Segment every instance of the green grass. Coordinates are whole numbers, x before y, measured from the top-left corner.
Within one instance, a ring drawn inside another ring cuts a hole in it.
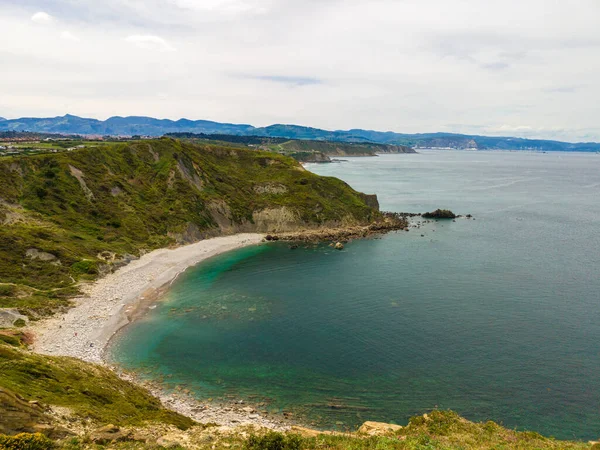
[[[193,421],[176,413],[164,409],[158,400],[152,396],[145,390],[129,382],[122,380],[107,368],[84,362],[73,358],[44,356],[32,353],[15,346],[15,341],[4,343],[0,339],[0,387],[22,396],[28,401],[36,400],[45,404],[70,408],[74,416],[84,420],[90,419],[96,423],[112,423],[119,426],[143,424],[147,422],[160,422],[175,425],[183,430],[193,425]]]
[[[452,411],[434,411],[425,416],[417,416],[412,418],[407,426],[397,432],[382,436],[370,437],[353,434],[341,435],[329,435],[323,434],[317,437],[309,438],[271,433],[251,437],[242,445],[247,450],[287,450],[310,449],[369,450],[525,450],[547,450],[590,449],[591,444],[580,442],[560,441],[542,436],[533,432],[519,432],[507,429],[493,422],[476,423],[468,421]]]
[[[177,236],[193,224],[197,238],[221,233],[210,205],[225,204],[230,213],[232,228],[253,229],[253,213],[268,208],[288,208],[297,215],[299,222],[314,226],[352,221],[365,223],[378,217],[378,213],[367,206],[359,194],[339,179],[320,177],[304,170],[291,158],[276,154],[217,145],[201,145],[165,138],[156,140],[113,143],[61,153],[0,158],[0,225],[0,278],[4,286],[10,285],[13,292],[7,295],[7,287],[0,291],[0,307],[15,307],[32,316],[45,315],[68,305],[80,281],[95,279],[102,270],[109,270],[97,256],[102,251],[138,255],[142,252],[174,244]],[[57,259],[53,262],[26,257],[27,250],[33,248],[54,255]],[[254,187],[272,183],[285,186],[285,193],[257,193]],[[85,189],[76,177],[77,171],[81,173]]]

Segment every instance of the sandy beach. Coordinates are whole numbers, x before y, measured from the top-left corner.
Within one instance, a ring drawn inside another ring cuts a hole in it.
[[[111,338],[119,329],[128,324],[135,314],[143,313],[140,308],[149,306],[150,301],[154,299],[182,272],[208,258],[230,250],[260,243],[263,237],[259,234],[238,234],[210,239],[173,249],[159,249],[146,254],[109,275],[83,287],[85,295],[75,299],[75,306],[66,313],[45,320],[35,325],[32,330],[36,336],[34,347],[35,352],[49,355],[72,356],[89,362],[104,363],[104,351]]]
[[[35,334],[34,352],[50,355],[75,357],[89,362],[106,365],[105,354],[106,347],[112,337],[135,317],[143,313],[177,277],[180,273],[210,257],[235,249],[260,243],[264,239],[262,234],[239,234],[209,239],[173,249],[159,249],[146,254],[111,274],[83,287],[85,295],[74,300],[75,306],[65,313],[36,323],[30,330]],[[165,406],[203,423],[213,422],[225,426],[254,425],[275,429],[285,429],[289,427],[281,419],[258,414],[254,407],[239,401],[223,404],[204,403],[180,393],[167,393],[156,383],[139,380],[135,375],[121,372],[119,368],[112,368],[123,378],[143,385],[162,401]]]

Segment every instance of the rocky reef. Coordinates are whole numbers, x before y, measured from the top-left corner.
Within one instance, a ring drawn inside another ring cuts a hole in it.
[[[383,218],[367,225],[355,225],[339,227],[331,227],[312,229],[303,229],[292,232],[285,232],[272,235],[267,235],[265,239],[274,241],[305,242],[315,243],[324,242],[331,242],[335,245],[338,243],[344,243],[354,239],[361,239],[383,234],[393,231],[408,229],[409,224],[407,219],[403,216],[393,213],[381,213]]]

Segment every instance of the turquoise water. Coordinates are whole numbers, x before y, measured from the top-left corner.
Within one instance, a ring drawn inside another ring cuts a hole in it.
[[[342,178],[358,190],[378,194],[382,209],[421,212],[443,206],[477,219],[429,224],[419,230],[388,234],[384,238],[351,242],[341,253],[324,246],[290,250],[286,244],[267,244],[217,256],[182,275],[162,302],[118,337],[111,350],[114,361],[172,385],[183,384],[200,398],[243,398],[256,402],[266,401],[270,410],[291,410],[305,420],[323,426],[352,427],[365,420],[407,421],[408,417],[434,408],[453,409],[472,420],[492,420],[562,438],[598,439],[600,428],[600,155],[432,151],[414,155],[388,155],[375,158],[350,158],[344,163],[308,167],[316,173]]]

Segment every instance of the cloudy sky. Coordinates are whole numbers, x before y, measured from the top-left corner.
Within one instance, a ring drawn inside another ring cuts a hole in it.
[[[163,118],[207,119],[264,126],[273,123],[292,123],[329,129],[363,128],[404,132],[448,131],[466,133],[600,141],[600,0],[135,0],[0,0],[0,115],[8,118],[72,114],[103,119],[113,115],[145,115]]]

